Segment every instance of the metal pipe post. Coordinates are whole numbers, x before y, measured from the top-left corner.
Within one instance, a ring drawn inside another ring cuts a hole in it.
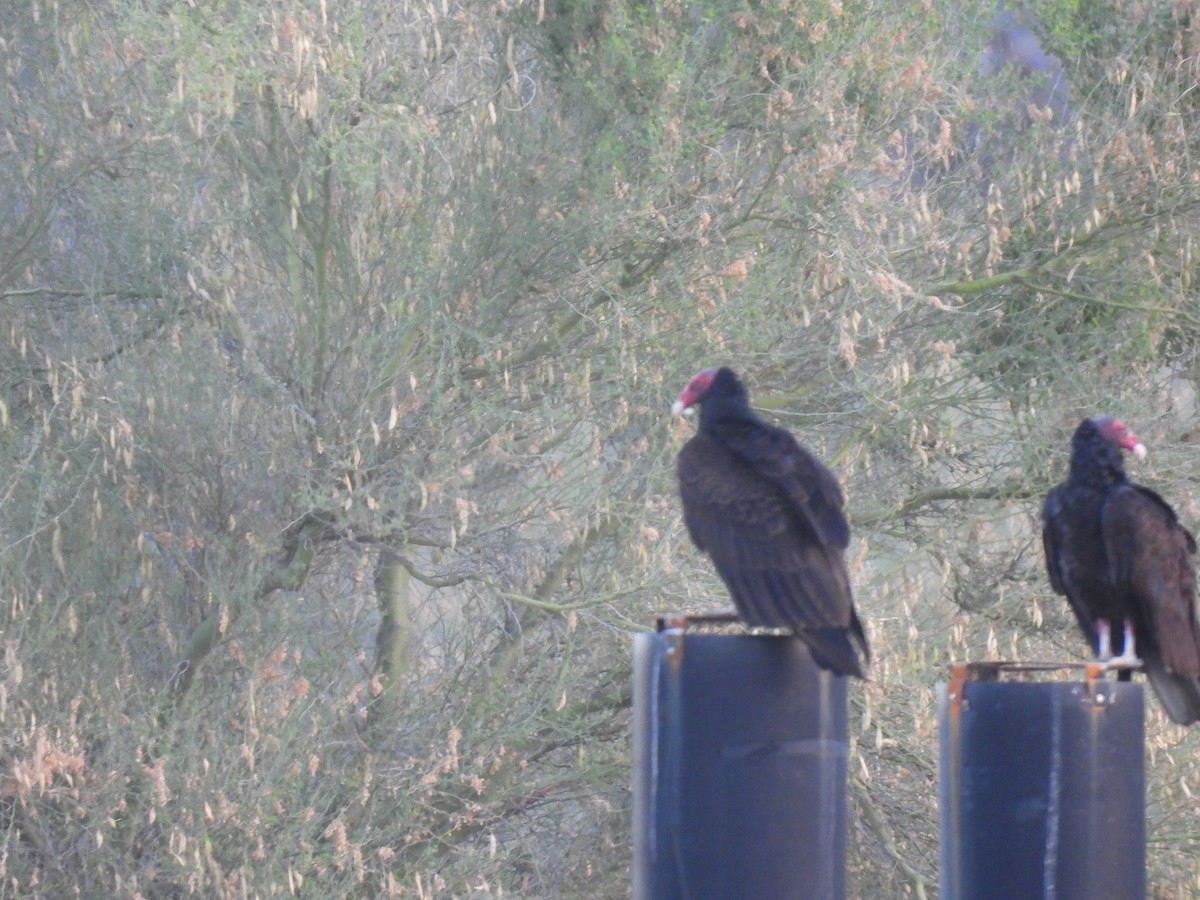
[[[1143,743],[1143,690],[1141,684],[1093,679],[1080,683],[1021,683],[967,680],[959,666],[950,684],[939,685],[940,761],[941,895],[945,900],[1104,900],[1139,900],[1146,896]]]
[[[792,637],[687,633],[676,628],[636,636],[634,643],[634,897],[640,900],[728,900],[735,897],[810,900],[839,900],[844,896],[847,756],[847,679],[816,668],[802,642]]]

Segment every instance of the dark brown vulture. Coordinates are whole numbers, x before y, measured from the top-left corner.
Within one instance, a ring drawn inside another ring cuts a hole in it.
[[[742,618],[751,627],[787,627],[806,642],[817,665],[838,674],[863,677],[862,659],[870,660],[867,641],[853,604],[844,557],[849,537],[841,490],[832,473],[784,430],[764,422],[750,410],[746,388],[729,368],[713,368],[697,373],[680,395],[672,410],[678,416],[698,404],[700,408],[698,431],[680,451],[677,464],[684,519],[694,544],[711,557]]]
[[[1144,458],[1145,447],[1121,422],[1105,415],[1084,420],[1074,434],[1068,479],[1050,491],[1043,505],[1043,540],[1049,578],[1054,591],[1066,596],[1086,638],[1100,659],[1136,663],[1139,655],[1149,679],[1169,718],[1186,726],[1200,719],[1200,629],[1197,625],[1194,569],[1195,539],[1179,522],[1172,508],[1154,491],[1128,481],[1124,471],[1122,450]],[[1128,680],[1130,669],[1124,669],[1118,677]]]

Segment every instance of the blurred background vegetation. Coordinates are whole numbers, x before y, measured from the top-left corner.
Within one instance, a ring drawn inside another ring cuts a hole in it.
[[[690,427],[669,419],[669,404],[696,369],[723,362],[742,372],[758,405],[832,465],[848,492],[853,581],[875,654],[870,681],[852,688],[850,894],[858,898],[937,896],[935,688],[953,659],[1084,657],[1073,619],[1044,579],[1037,519],[1041,495],[1065,473],[1069,435],[1084,414],[1121,415],[1151,448],[1134,476],[1162,491],[1190,528],[1200,524],[1197,408],[1198,56],[1197,2],[1055,1],[1027,13],[945,0],[643,3],[631,0],[186,2],[23,0],[0,7],[0,170],[0,644],[0,896],[626,897],[630,870],[630,637],[662,611],[724,609],[724,590],[681,529],[672,462]],[[1150,877],[1153,897],[1200,896],[1197,740],[1148,704]]]

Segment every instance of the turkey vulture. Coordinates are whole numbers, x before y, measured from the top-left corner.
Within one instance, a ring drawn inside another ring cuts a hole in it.
[[[1113,660],[1136,663],[1138,655],[1163,707],[1173,721],[1184,726],[1200,719],[1200,636],[1195,609],[1194,537],[1181,526],[1173,509],[1154,491],[1130,482],[1125,476],[1122,449],[1142,459],[1146,448],[1122,422],[1106,415],[1084,420],[1074,433],[1068,479],[1047,493],[1043,508],[1043,541],[1049,578],[1055,592],[1065,594],[1086,638],[1101,660]],[[1118,677],[1128,681],[1130,670],[1125,668]]]
[[[691,538],[698,548],[710,555],[743,620],[752,627],[786,627],[807,643],[816,664],[837,674],[864,677],[860,654],[869,661],[868,643],[853,604],[844,557],[850,531],[842,511],[843,495],[832,473],[782,429],[767,423],[750,411],[747,390],[729,368],[710,368],[698,373],[681,393],[671,412],[679,416],[698,403],[700,410],[698,432],[682,447],[677,464],[684,519]]]

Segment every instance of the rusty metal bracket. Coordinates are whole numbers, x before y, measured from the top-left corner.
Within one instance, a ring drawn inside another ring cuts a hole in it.
[[[715,613],[665,613],[656,618],[656,630],[660,632],[668,630],[677,630],[686,632],[695,626],[712,625],[727,625],[740,622],[740,617],[732,611]]]

